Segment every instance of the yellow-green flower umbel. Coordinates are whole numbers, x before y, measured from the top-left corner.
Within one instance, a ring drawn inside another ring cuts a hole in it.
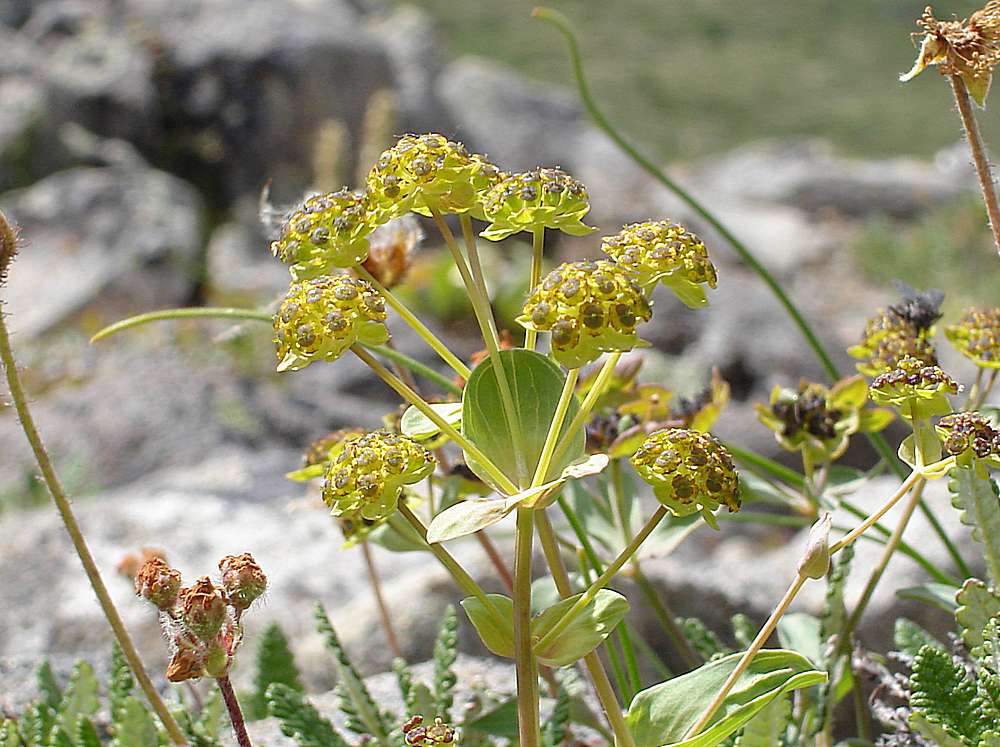
[[[944,453],[958,457],[969,456],[981,459],[995,458],[1000,452],[1000,434],[987,418],[975,412],[963,412],[949,415],[940,419],[937,424],[937,431],[942,438]]]
[[[868,319],[860,343],[848,349],[849,354],[860,361],[857,365],[858,371],[867,376],[874,377],[896,368],[903,358],[914,358],[929,366],[937,366],[937,359],[933,339],[935,331],[934,324],[941,316],[940,307],[944,295],[937,291],[917,292],[907,288],[901,301],[880,311],[873,317]]]
[[[838,459],[847,448],[850,436],[857,432],[876,432],[886,427],[893,418],[891,411],[880,409],[863,409],[868,397],[867,385],[861,375],[839,381],[832,389],[818,383],[802,380],[796,390],[776,386],[772,391],[769,403],[755,405],[759,421],[773,431],[779,444],[788,451],[801,451],[814,465]]]
[[[739,481],[731,455],[711,434],[682,429],[667,429],[650,434],[630,460],[642,479],[651,485],[658,500],[676,516],[685,516],[700,511],[710,525],[717,528],[713,513],[724,504],[732,513],[741,509]]]
[[[367,282],[344,275],[323,276],[292,284],[274,319],[279,371],[298,370],[317,360],[334,361],[355,343],[382,344],[388,340],[389,334],[384,323],[387,317],[383,299]]]
[[[874,379],[869,389],[871,399],[878,404],[896,407],[901,416],[911,421],[928,417],[951,414],[952,409],[946,395],[959,393],[961,387],[938,366],[927,366],[921,361],[914,358],[906,358],[899,362],[897,368],[882,374]]]
[[[614,263],[604,260],[592,261],[586,260],[561,265],[550,273],[532,291],[518,320],[526,328],[541,332],[550,332],[553,357],[568,368],[578,368],[597,359],[602,352],[625,351],[648,344],[638,338],[636,328],[641,323],[649,321],[652,315],[651,307],[641,288],[629,273]]]
[[[404,485],[416,483],[428,476],[434,470],[435,461],[429,452],[407,437],[382,431],[376,431],[347,439],[336,458],[330,463],[323,488],[323,498],[334,516],[357,516],[374,521],[387,517],[395,511]]]
[[[659,281],[672,290],[685,305],[695,308],[708,304],[703,286],[715,288],[717,284],[717,272],[701,239],[681,225],[670,221],[648,221],[624,226],[617,235],[603,238],[602,250],[637,276],[640,285],[651,290]]]
[[[501,172],[483,157],[471,155],[461,143],[454,142],[439,134],[429,133],[421,135],[403,135],[394,146],[383,152],[367,177],[367,186],[374,222],[381,224],[412,211],[429,216],[433,210],[442,213],[462,213],[475,210],[481,203],[483,192],[501,177]]]
[[[585,235],[597,230],[584,224],[581,219],[590,211],[589,196],[584,185],[562,170],[554,168],[538,168],[531,171],[512,175],[499,182],[487,193],[484,203],[485,218],[492,223],[480,235],[487,239],[497,241],[517,233],[543,227],[557,229],[574,236]]]
[[[970,308],[963,315],[958,324],[948,326],[945,330],[946,337],[960,352],[981,368],[1000,369],[1000,308]]]
[[[346,189],[308,198],[303,205],[291,214],[283,224],[278,238],[271,243],[271,253],[281,261],[291,265],[290,270],[294,279],[301,280],[329,273],[333,268],[349,268],[367,258],[369,247],[367,236],[376,228],[369,220],[369,201],[367,195],[356,193]]]

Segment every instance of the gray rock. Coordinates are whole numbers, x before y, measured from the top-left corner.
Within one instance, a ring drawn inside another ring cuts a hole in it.
[[[576,137],[582,128],[583,114],[574,94],[567,89],[534,82],[510,69],[479,58],[465,57],[451,62],[442,72],[437,82],[437,89],[455,125],[455,135],[474,149],[486,153],[503,169],[510,171],[528,170],[537,166],[568,166],[572,163]]]
[[[11,217],[20,224],[28,244],[9,280],[7,295],[16,331],[32,336],[48,331],[85,309],[114,304],[129,311],[184,304],[198,283],[198,264],[203,234],[200,199],[191,187],[173,176],[153,170],[133,170],[77,168],[53,175],[25,189],[4,195],[0,202]],[[45,303],[38,303],[39,293],[44,293]]]
[[[36,176],[40,168],[37,155],[39,142],[43,139],[44,124],[46,113],[46,98],[44,89],[28,76],[0,76],[0,191],[28,183]]]
[[[268,241],[261,230],[237,223],[226,223],[215,229],[208,243],[206,262],[211,293],[214,298],[219,298],[226,305],[233,303],[232,299],[247,305],[266,305],[287,291],[290,279],[287,267],[275,259],[268,250]]]

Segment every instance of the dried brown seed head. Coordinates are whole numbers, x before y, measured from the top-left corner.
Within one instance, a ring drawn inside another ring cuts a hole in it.
[[[260,567],[249,553],[244,553],[238,556],[225,556],[219,563],[219,568],[222,574],[222,584],[231,606],[240,611],[245,610],[265,592],[267,584],[267,578]]]
[[[165,611],[173,608],[177,601],[182,581],[180,572],[170,567],[161,557],[149,557],[139,569],[135,577],[135,588],[136,594],[148,600],[160,609]]]
[[[227,615],[226,602],[222,590],[215,586],[208,577],[202,577],[191,586],[180,590],[181,618],[186,628],[199,639],[207,641],[215,637],[221,629]]]

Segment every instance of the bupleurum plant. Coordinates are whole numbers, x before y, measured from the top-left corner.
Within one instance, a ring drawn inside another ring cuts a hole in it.
[[[360,744],[490,745],[503,738],[525,747],[552,747],[580,738],[629,747],[800,744],[833,747],[839,708],[855,710],[851,745],[928,744],[985,747],[998,744],[997,652],[1000,648],[1000,501],[990,471],[1000,463],[996,412],[985,405],[1000,367],[1000,310],[980,306],[944,324],[945,335],[977,372],[968,389],[938,358],[935,345],[942,295],[911,290],[869,319],[851,352],[859,374],[845,377],[782,287],[727,227],[633,148],[597,109],[587,89],[569,24],[553,10],[534,13],[566,34],[584,103],[596,122],[656,180],[672,191],[766,282],[819,359],[827,380],[779,384],[756,412],[781,447],[801,458],[801,472],[711,435],[730,395],[718,371],[703,391],[678,399],[664,382],[643,381],[640,328],[656,322],[652,291],[663,285],[695,313],[703,313],[719,280],[711,246],[682,224],[657,216],[601,238],[601,256],[546,268],[546,237],[554,231],[573,237],[592,233],[589,192],[573,175],[549,166],[513,174],[441,133],[404,135],[377,157],[359,187],[310,196],[288,211],[269,248],[290,270],[289,291],[274,313],[243,309],[191,309],[156,312],[115,324],[94,339],[152,320],[200,316],[260,320],[272,324],[278,370],[286,374],[353,355],[404,402],[377,428],[351,428],[319,438],[289,478],[312,484],[350,547],[362,548],[388,646],[399,652],[390,599],[383,594],[369,547],[433,554],[457,585],[463,612],[487,650],[514,663],[514,690],[508,698],[483,696],[459,719],[453,714],[457,617],[448,612],[434,651],[434,686],[417,683],[405,663],[396,666],[405,714],[376,704],[320,609],[319,628],[335,656],[341,709]],[[725,640],[693,616],[680,617],[643,569],[705,524],[720,531],[734,520],[811,528],[787,589],[761,627],[737,614]],[[150,557],[136,575],[136,591],[158,609],[171,654],[167,680],[215,677],[241,746],[251,743],[229,677],[242,636],[242,615],[265,590],[264,574],[248,554],[223,558],[218,584],[205,577],[188,587],[161,557]],[[908,78],[935,64],[952,83],[994,228],[1000,225],[990,170],[969,101],[985,102],[1000,37],[1000,5],[992,1],[965,21],[938,21],[929,10],[921,17],[921,56]],[[932,583],[912,594],[953,611],[964,648],[954,657],[927,633],[905,622],[896,629],[906,671],[893,674],[858,648],[858,627],[888,564],[898,552],[919,564]],[[420,218],[438,232],[482,338],[482,352],[465,360],[413,313],[395,291],[404,284]],[[205,744],[189,715],[176,720],[152,686],[108,597],[31,419],[1,316],[0,353],[14,402],[54,500],[127,659],[171,742]],[[301,747],[342,746],[348,742],[305,698],[282,637],[269,631],[261,655],[254,709],[274,714]],[[478,242],[521,238],[528,278],[515,333],[499,326]],[[979,581],[923,496],[926,483],[942,478],[985,561],[989,582]],[[0,725],[2,747],[95,744],[85,724],[56,723],[39,709],[21,726]],[[899,477],[888,497],[860,506],[851,499],[874,476],[839,463],[862,436],[875,446],[882,470]],[[855,541],[863,536],[883,546],[857,600],[845,594]],[[922,511],[951,561],[937,564],[904,538],[915,511]],[[392,348],[390,332],[401,323],[409,326],[448,369],[447,373]],[[474,536],[496,574],[475,579],[450,550],[451,542]],[[785,616],[802,587],[817,579],[827,586],[822,613]],[[670,646],[652,645],[628,617],[631,603],[642,597]],[[864,674],[876,673],[903,705],[867,707]],[[0,282],[7,276],[17,245],[16,233],[0,215]],[[507,554],[490,528],[511,517],[514,537]],[[894,421],[905,434],[895,453],[880,433]],[[764,648],[776,630],[786,648]],[[892,529],[881,521],[898,504]],[[632,601],[611,586],[636,589]]]

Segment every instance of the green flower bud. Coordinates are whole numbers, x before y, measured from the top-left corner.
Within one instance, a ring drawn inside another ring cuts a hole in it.
[[[713,288],[717,286],[717,272],[701,239],[679,224],[667,221],[648,221],[624,226],[620,233],[612,237],[605,237],[602,242],[602,250],[637,276],[639,284],[648,289],[661,282],[670,289],[687,305],[694,308],[708,304],[703,285]]]
[[[711,523],[709,515],[725,504],[731,512],[739,511],[741,506],[739,481],[732,458],[727,450],[710,434],[681,429],[665,429],[649,435],[630,460],[640,476],[653,487],[656,498],[676,516],[683,516],[701,511]]]
[[[484,238],[496,241],[522,231],[529,231],[537,227],[553,228],[575,236],[585,235],[597,230],[582,223],[582,219],[590,210],[589,197],[585,186],[560,169],[539,168],[532,171],[511,175],[496,184],[486,196],[484,206],[485,218],[492,223],[481,234]]]
[[[203,658],[204,666],[204,673],[211,677],[217,678],[227,676],[229,672],[230,657],[224,646],[216,641],[211,644],[208,649]]]
[[[899,362],[897,368],[882,374],[874,379],[869,389],[871,399],[878,404],[896,407],[902,416],[912,420],[951,413],[951,408],[945,395],[958,393],[961,387],[938,366],[927,366],[921,361],[914,358],[906,358]]]
[[[946,337],[961,353],[970,359],[979,367],[995,369],[1000,368],[1000,308],[970,308],[963,315],[958,324],[949,326],[945,330]]]
[[[649,321],[652,315],[651,305],[632,276],[619,266],[606,260],[591,261],[585,260],[561,265],[549,274],[532,291],[517,320],[527,329],[550,332],[553,357],[568,368],[578,368],[597,359],[602,352],[625,351],[648,344],[638,338],[635,328],[641,323]]]
[[[272,254],[281,261],[291,265],[292,276],[298,281],[329,273],[334,268],[349,268],[361,262],[368,256],[369,245],[366,237],[376,228],[369,218],[369,200],[367,195],[355,193],[345,188],[340,191],[311,197],[284,222],[277,240],[271,243]]]
[[[970,453],[978,458],[983,459],[1000,454],[1000,432],[992,426],[989,420],[978,413],[970,412],[961,412],[943,417],[937,424],[937,429],[942,439],[943,451],[952,456],[962,456]]]
[[[225,556],[220,560],[219,565],[223,589],[225,590],[229,604],[239,611],[246,610],[257,599],[262,596],[267,586],[267,578],[260,567],[249,553],[244,553],[238,556]]]
[[[478,202],[473,178],[486,179],[488,161],[482,157],[473,158],[461,143],[454,142],[439,134],[428,133],[421,135],[403,135],[394,146],[383,152],[367,177],[366,183],[376,224],[381,224],[412,211],[427,215],[433,210],[444,213],[460,213],[472,210]]]
[[[275,338],[279,363],[277,371],[298,370],[317,360],[334,361],[355,343],[381,344],[388,340],[389,334],[384,324],[387,316],[383,299],[367,282],[344,275],[320,276],[292,284],[274,319]]]
[[[214,585],[208,577],[202,577],[192,586],[180,590],[181,619],[185,627],[191,634],[204,641],[209,641],[220,632],[227,616],[227,605],[223,591]]]
[[[376,520],[389,516],[395,511],[404,485],[416,483],[428,476],[434,470],[435,462],[430,453],[407,437],[382,431],[377,431],[348,439],[333,462],[329,465],[323,488],[323,499],[336,517],[358,513],[363,519]]]

